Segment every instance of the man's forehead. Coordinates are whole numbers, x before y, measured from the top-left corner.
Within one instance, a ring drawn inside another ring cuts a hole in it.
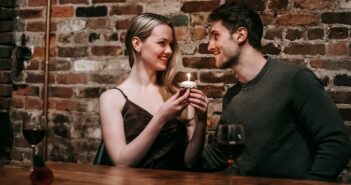
[[[222,31],[226,30],[226,27],[222,24],[224,23],[220,20],[216,21],[214,21],[210,23],[209,28],[210,26],[210,33],[214,32],[215,31],[219,31],[223,30]]]

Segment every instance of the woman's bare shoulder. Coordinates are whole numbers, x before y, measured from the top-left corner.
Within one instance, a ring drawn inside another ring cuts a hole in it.
[[[126,98],[123,95],[121,91],[115,88],[111,89],[109,89],[103,92],[100,96],[100,105],[104,105],[103,104],[115,107],[121,109],[125,103],[126,102]]]

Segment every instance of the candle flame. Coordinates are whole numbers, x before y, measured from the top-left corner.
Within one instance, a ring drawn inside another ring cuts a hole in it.
[[[190,73],[187,73],[188,81],[190,81],[191,75]]]

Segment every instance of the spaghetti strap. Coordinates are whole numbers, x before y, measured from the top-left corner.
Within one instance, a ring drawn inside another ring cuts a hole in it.
[[[120,91],[124,97],[124,98],[128,100],[128,98],[122,90],[116,87],[112,89],[116,89]]]

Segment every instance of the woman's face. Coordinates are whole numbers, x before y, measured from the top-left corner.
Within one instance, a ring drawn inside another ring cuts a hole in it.
[[[163,71],[167,69],[167,65],[173,53],[171,45],[173,44],[173,33],[171,28],[167,25],[156,25],[158,26],[154,27],[152,31],[150,36],[143,41],[141,41],[140,48],[140,53],[141,61],[144,65],[152,70],[157,71]]]

